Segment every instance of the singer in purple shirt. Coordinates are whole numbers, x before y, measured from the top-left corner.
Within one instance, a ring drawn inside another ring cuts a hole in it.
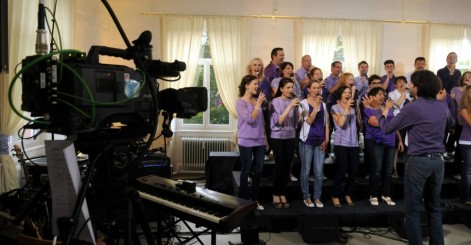
[[[252,75],[247,75],[243,77],[239,87],[239,98],[236,102],[236,109],[238,117],[237,133],[241,164],[240,184],[239,197],[256,201],[258,200],[259,186],[263,170],[265,147],[265,123],[261,107],[265,99],[263,92],[258,92],[259,86],[257,77]],[[251,168],[252,162],[255,164],[254,169],[254,175],[252,179],[252,189],[248,188],[248,179]],[[259,211],[264,208],[257,202]]]
[[[420,222],[420,207],[423,201],[428,218],[430,244],[443,245],[444,241],[440,203],[440,195],[444,174],[443,151],[444,153],[443,137],[447,126],[453,125],[453,117],[446,104],[436,99],[437,95],[442,88],[442,84],[439,78],[429,70],[422,70],[412,73],[410,93],[419,98],[415,101],[404,106],[398,114],[392,119],[387,118],[388,113],[393,104],[392,100],[387,102],[384,109],[376,115],[381,129],[387,134],[405,128],[408,134],[408,158],[405,169],[404,180],[405,218],[404,225],[410,245],[422,245],[422,232]]]
[[[270,103],[273,98],[273,94],[271,90],[271,83],[273,79],[280,76],[280,65],[283,63],[285,54],[282,48],[277,47],[272,50],[271,55],[271,60],[270,64],[267,65],[264,70],[264,77],[265,77],[262,83],[261,87],[262,93],[263,91],[266,96],[267,99]]]
[[[339,98],[337,104],[333,105],[331,109],[331,112],[335,128],[335,134],[333,135],[334,143],[334,152],[335,156],[336,172],[331,194],[334,207],[341,207],[339,198],[342,192],[342,182],[344,182],[345,176],[348,170],[348,177],[346,181],[344,189],[345,201],[349,206],[353,206],[354,204],[351,198],[358,170],[359,162],[359,148],[356,113],[354,108],[355,102],[350,87],[346,86],[340,86],[335,93],[335,97]]]
[[[289,204],[286,199],[287,187],[289,181],[290,165],[294,155],[296,129],[299,121],[299,117],[297,107],[300,102],[299,98],[292,96],[294,85],[293,80],[289,78],[283,78],[279,84],[279,88],[272,103],[270,122],[271,130],[271,141],[270,143],[274,154],[275,166],[273,176],[273,205],[277,208],[289,208]]]

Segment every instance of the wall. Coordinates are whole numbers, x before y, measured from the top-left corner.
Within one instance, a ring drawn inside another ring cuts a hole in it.
[[[272,48],[279,46],[284,48],[286,56],[285,60],[293,62],[297,68],[300,64],[300,57],[295,57],[294,31],[294,17],[318,18],[355,19],[384,21],[384,33],[382,53],[382,60],[391,59],[395,60],[398,74],[406,73],[412,70],[414,59],[418,56],[428,56],[424,52],[427,42],[423,31],[426,25],[417,23],[438,22],[442,23],[471,24],[468,11],[471,7],[471,1],[463,0],[451,0],[445,4],[438,0],[390,0],[386,1],[364,0],[351,1],[347,0],[332,0],[328,1],[318,0],[240,0],[236,1],[230,0],[139,0],[135,1],[115,0],[108,0],[115,12],[130,40],[135,40],[142,30],[151,30],[153,34],[154,58],[158,58],[160,53],[159,46],[159,14],[221,15],[254,16],[272,15],[276,9],[276,16],[293,18],[253,18],[252,27],[251,57],[261,57],[266,65],[270,60],[269,54]],[[116,47],[124,47],[124,43],[101,2],[96,0],[77,0],[76,33],[86,33],[80,38],[76,37],[76,48],[87,51],[91,45],[104,45]],[[111,63],[120,62],[113,58],[103,58]],[[319,57],[313,57],[314,65]],[[328,75],[331,71],[324,71],[324,75]]]

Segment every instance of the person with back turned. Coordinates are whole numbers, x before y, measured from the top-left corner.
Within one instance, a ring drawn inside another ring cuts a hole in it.
[[[452,125],[454,120],[446,104],[436,99],[437,95],[442,88],[442,84],[439,78],[429,70],[423,70],[412,73],[410,92],[418,99],[411,103],[406,104],[397,115],[391,119],[387,118],[387,114],[393,105],[393,101],[388,101],[384,109],[376,115],[381,129],[388,134],[403,128],[407,129],[408,139],[408,159],[405,167],[404,182],[405,216],[404,223],[410,245],[422,245],[422,233],[420,221],[420,206],[423,200],[428,219],[430,237],[429,244],[438,245],[444,244],[444,239],[440,203],[440,196],[444,173],[444,165],[443,154],[445,150],[443,143],[444,134],[446,127]]]

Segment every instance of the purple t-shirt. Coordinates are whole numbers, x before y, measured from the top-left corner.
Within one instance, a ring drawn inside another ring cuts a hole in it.
[[[385,89],[387,94],[388,93],[391,92],[395,90],[395,83],[396,77],[394,74],[393,76],[389,81],[387,88]],[[383,75],[381,78],[381,84],[384,84],[386,80],[387,76],[388,75]]]
[[[380,127],[376,127],[369,124],[368,121],[369,118],[376,115],[378,112],[381,113],[381,109],[364,108],[363,119],[363,121],[365,125],[365,133],[364,138],[367,139],[376,140],[374,141],[378,144],[382,144],[395,147],[395,132],[389,134],[385,134],[381,129]],[[387,120],[391,120],[394,116],[393,112],[389,109]]]
[[[403,128],[407,129],[408,137],[408,155],[420,155],[426,153],[443,153],[445,150],[443,142],[446,127],[454,124],[454,119],[450,111],[445,103],[441,101],[419,97],[420,98],[411,103],[406,104],[396,116],[390,120],[384,118],[379,111],[376,115],[379,122],[381,129],[387,134],[391,133]]]
[[[339,77],[336,77],[331,74],[331,75],[326,78],[325,78],[324,82],[325,80],[325,88],[326,88],[330,91],[337,83],[339,81]]]
[[[335,130],[334,141],[334,145],[349,147],[358,147],[358,133],[356,123],[356,116],[355,111],[351,106],[350,109],[349,114],[345,123],[341,128],[334,120]],[[334,104],[331,109],[333,115],[336,112],[342,115],[344,110],[339,104]]]
[[[264,79],[262,82],[260,87],[262,91],[265,95],[268,101],[270,101],[273,99],[272,96],[271,83],[273,79],[280,76],[279,73],[279,68],[274,64],[270,62],[271,63],[267,65],[264,70]]]
[[[261,146],[265,144],[265,134],[263,113],[260,108],[256,118],[252,120],[252,113],[255,108],[254,105],[240,98],[236,102],[236,109],[238,117],[238,123],[237,127],[238,131],[237,133],[238,139],[238,144],[246,147]]]
[[[296,127],[298,120],[296,107],[293,107],[288,114],[288,116],[282,124],[278,124],[279,118],[291,102],[291,99],[284,99],[280,97],[273,98],[270,120],[271,132],[271,138],[282,139],[290,139],[295,138],[296,132]]]
[[[316,116],[314,120],[309,126],[308,136],[304,142],[306,144],[314,146],[319,146],[324,142],[326,137],[325,132],[325,116],[324,114],[326,113],[323,105],[321,105],[318,112],[317,111]],[[307,115],[311,114],[314,108],[310,105],[307,103],[309,107],[309,110]],[[300,132],[305,132],[302,128]],[[307,122],[306,124],[303,124],[303,127],[306,126]]]

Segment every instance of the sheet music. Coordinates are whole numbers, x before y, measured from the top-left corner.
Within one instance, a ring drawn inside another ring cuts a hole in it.
[[[52,194],[52,214],[53,232],[55,235],[59,235],[57,224],[57,218],[64,217],[72,217],[73,210],[81,184],[81,179],[76,154],[75,148],[72,141],[66,140],[46,140],[45,142],[49,180]],[[95,244],[95,239],[93,231],[88,208],[86,200],[84,200],[76,232],[78,232],[86,220],[88,220],[86,229],[81,232],[79,239],[85,241]]]

